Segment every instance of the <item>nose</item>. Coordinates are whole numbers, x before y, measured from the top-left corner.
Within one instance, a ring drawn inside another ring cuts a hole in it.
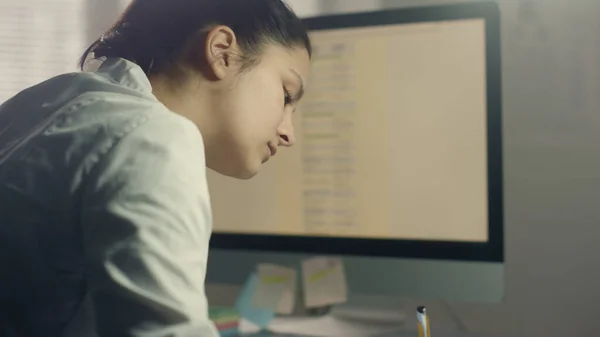
[[[281,146],[290,147],[294,145],[296,141],[292,119],[290,114],[284,120],[279,127],[277,131],[278,132],[279,144],[277,145]]]

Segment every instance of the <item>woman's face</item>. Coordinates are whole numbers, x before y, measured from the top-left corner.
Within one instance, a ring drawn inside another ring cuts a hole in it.
[[[215,69],[215,74],[225,74],[222,79],[226,85],[213,98],[211,130],[202,131],[209,134],[205,136],[208,167],[222,174],[237,178],[248,179],[257,174],[262,164],[271,158],[282,147],[292,146],[295,142],[294,128],[292,124],[292,116],[303,94],[309,73],[310,63],[307,51],[303,48],[290,48],[270,44],[265,46],[256,64],[245,70],[236,69],[225,60],[221,65],[232,68],[236,71],[234,76],[227,76],[228,69]]]

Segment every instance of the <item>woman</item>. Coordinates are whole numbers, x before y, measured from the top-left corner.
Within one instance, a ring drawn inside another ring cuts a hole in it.
[[[0,107],[0,299],[0,336],[218,336],[208,319],[204,283],[211,224],[210,202],[204,167],[235,178],[248,179],[280,148],[295,144],[291,117],[307,80],[311,48],[305,29],[290,9],[279,0],[134,0],[118,22],[86,51],[81,62],[83,72],[59,76],[21,92]],[[97,70],[86,69],[95,58],[103,61]]]

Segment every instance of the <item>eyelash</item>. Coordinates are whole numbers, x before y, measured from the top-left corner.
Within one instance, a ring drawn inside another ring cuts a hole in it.
[[[294,99],[289,91],[285,88],[284,89],[284,101],[286,106],[292,104],[294,101]]]

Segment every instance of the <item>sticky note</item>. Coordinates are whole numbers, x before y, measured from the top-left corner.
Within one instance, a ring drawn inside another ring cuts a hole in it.
[[[276,312],[285,291],[286,283],[288,277],[285,275],[275,274],[270,270],[274,267],[268,266],[259,266],[258,271],[258,279],[252,300],[252,305],[257,308],[272,310]]]
[[[255,306],[253,302],[254,301],[255,293],[259,284],[259,277],[257,272],[253,272],[249,277],[244,285],[236,302],[236,309],[238,310],[240,317],[245,319],[263,329],[267,327],[270,322],[275,316],[275,311]]]
[[[293,312],[295,305],[297,281],[297,272],[295,269],[273,264],[260,264],[258,267],[258,272],[261,283],[265,288],[269,289],[272,308],[279,314],[290,314]]]
[[[338,258],[322,257],[317,257],[302,261],[302,275],[304,294],[304,305],[308,308],[312,308],[325,306],[347,302],[348,292],[346,278],[342,260]]]

